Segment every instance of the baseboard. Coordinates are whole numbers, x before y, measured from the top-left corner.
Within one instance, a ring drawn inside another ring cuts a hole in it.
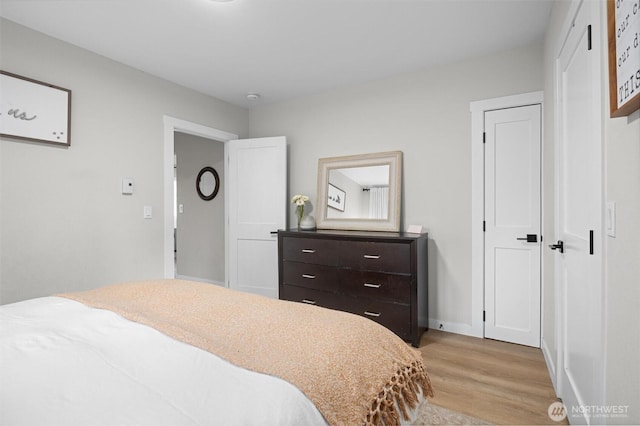
[[[226,287],[225,283],[220,281],[215,280],[211,280],[198,277],[189,276],[183,275],[176,275],[176,279],[177,279],[200,282],[212,284],[224,287]]]
[[[557,376],[555,360],[550,351],[545,339],[544,340],[544,336],[541,340],[541,348],[549,374],[556,395],[558,395],[558,389],[556,381]]]
[[[477,337],[481,338],[484,337],[475,330],[474,330],[472,326],[468,324],[451,322],[443,321],[436,319],[429,319],[429,328],[432,329],[465,335],[473,337]]]

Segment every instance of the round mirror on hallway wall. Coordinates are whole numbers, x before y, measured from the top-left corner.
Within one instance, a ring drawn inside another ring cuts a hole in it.
[[[209,201],[215,198],[219,190],[220,185],[220,181],[219,176],[215,169],[211,167],[205,167],[200,170],[197,176],[196,183],[196,189],[200,198],[206,201]]]

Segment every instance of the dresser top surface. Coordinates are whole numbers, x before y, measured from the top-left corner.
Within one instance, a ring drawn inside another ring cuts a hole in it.
[[[279,230],[279,235],[288,236],[310,238],[328,238],[341,239],[392,240],[415,240],[428,237],[428,233],[415,234],[417,233],[397,232],[363,231],[331,230],[326,230],[306,231],[294,229],[288,230]]]

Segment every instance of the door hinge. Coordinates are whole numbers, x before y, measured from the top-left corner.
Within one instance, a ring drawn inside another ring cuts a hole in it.
[[[483,144],[486,144],[486,132],[483,132]]]
[[[592,50],[592,29],[591,25],[588,25],[587,28],[587,37],[588,51]]]
[[[483,232],[486,232],[486,221],[483,221]]]
[[[486,322],[486,311],[483,311],[483,322]]]
[[[589,253],[590,255],[594,255],[594,230],[590,230],[589,233]]]

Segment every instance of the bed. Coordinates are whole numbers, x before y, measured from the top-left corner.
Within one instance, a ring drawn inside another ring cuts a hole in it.
[[[411,420],[414,410],[424,397],[432,394],[431,385],[419,352],[373,321],[351,314],[234,291],[208,284],[179,280],[156,280],[118,284],[84,292],[62,294],[0,306],[0,425],[303,425],[400,424]]]

